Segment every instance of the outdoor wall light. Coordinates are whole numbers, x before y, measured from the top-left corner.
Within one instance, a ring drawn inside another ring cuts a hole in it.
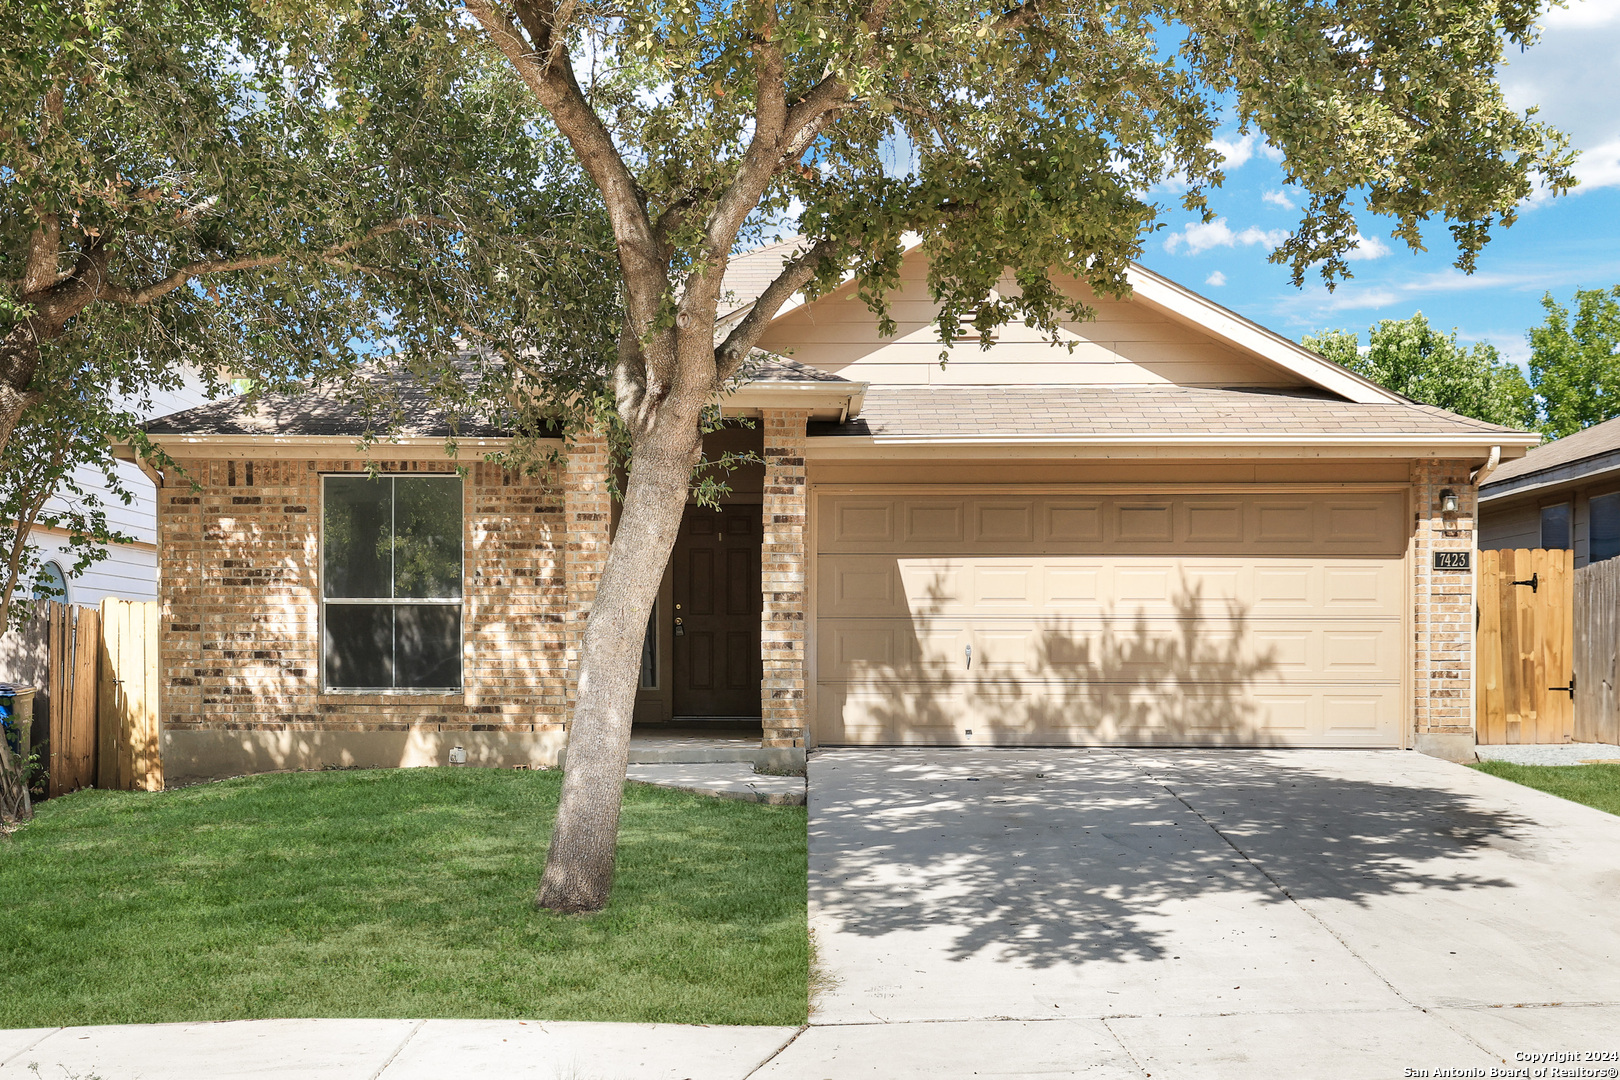
[[[1459,500],[1457,494],[1452,489],[1443,489],[1440,493],[1440,507],[1443,516],[1455,516],[1459,511]]]

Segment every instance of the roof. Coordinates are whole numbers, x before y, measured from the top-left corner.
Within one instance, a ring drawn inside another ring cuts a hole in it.
[[[785,263],[808,246],[803,237],[796,236],[733,256],[729,259],[723,279],[719,315],[722,321],[731,314],[751,306],[779,275]]]
[[[1496,470],[1481,490],[1505,483],[1516,479],[1620,450],[1620,416],[1562,438],[1531,449],[1521,458],[1505,464]]]
[[[421,381],[408,373],[371,369],[295,392],[236,396],[148,421],[143,428],[149,436],[217,437],[238,436],[284,436],[357,439],[386,434],[388,441],[419,439],[494,439],[510,437],[509,428],[488,418],[471,414],[453,415],[446,411]],[[746,398],[748,389],[793,388],[807,391],[821,386],[838,394],[857,397],[866,386],[774,354],[755,349],[745,366],[735,397]],[[462,365],[467,378],[475,378],[471,363]]]
[[[384,432],[400,438],[500,438],[510,433],[488,418],[469,415],[453,416],[432,399],[429,389],[421,381],[405,373],[370,369],[296,392],[239,395],[148,421],[142,428],[149,435],[281,435],[360,438]]]
[[[932,387],[874,385],[868,389],[860,416],[841,423],[812,423],[809,434],[819,438],[938,439],[949,441],[994,441],[1022,437],[1073,438],[1089,441],[1112,437],[1207,436],[1217,438],[1252,436],[1282,440],[1304,437],[1408,437],[1420,439],[1464,437],[1480,443],[1519,432],[1454,414],[1434,407],[1403,402],[1380,404],[1346,402],[1312,391],[1069,384]]]

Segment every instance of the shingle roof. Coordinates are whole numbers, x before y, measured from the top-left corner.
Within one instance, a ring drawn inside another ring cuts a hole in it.
[[[469,413],[452,417],[419,380],[398,371],[368,370],[300,392],[237,396],[151,420],[143,426],[148,435],[273,435],[359,438],[386,433],[393,438],[500,438],[512,434],[506,426]],[[743,369],[743,384],[780,382],[849,383],[844,378],[756,349]],[[470,367],[464,367],[468,378],[476,377]]]
[[[1530,450],[1522,458],[1502,464],[1481,487],[1482,492],[1527,476],[1584,460],[1620,451],[1620,418],[1615,418]]]
[[[811,423],[811,436],[1076,436],[1165,434],[1170,435],[1447,435],[1507,433],[1510,429],[1449,413],[1435,407],[1405,403],[1359,404],[1312,392],[1190,388],[1175,386],[1138,387],[1051,385],[944,387],[873,386],[868,390],[860,416],[843,423]]]
[[[502,427],[483,417],[470,415],[452,416],[435,402],[425,384],[407,374],[372,369],[297,392],[236,396],[148,421],[143,427],[148,435],[279,435],[352,437],[357,439],[384,432],[406,438],[431,437],[492,438],[510,434]]]

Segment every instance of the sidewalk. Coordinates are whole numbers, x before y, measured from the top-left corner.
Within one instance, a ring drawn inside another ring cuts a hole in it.
[[[267,1020],[206,1024],[140,1025],[0,1031],[0,1080],[236,1080],[272,1077],[290,1080],[434,1080],[478,1076],[518,1080],[745,1080],[795,1038],[801,1029],[789,1027],[741,1027],[464,1020]]]

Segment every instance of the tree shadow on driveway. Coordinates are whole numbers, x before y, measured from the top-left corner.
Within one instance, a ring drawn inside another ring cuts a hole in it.
[[[849,751],[816,754],[811,771],[811,892],[817,913],[838,920],[840,933],[873,938],[923,927],[949,926],[956,932],[946,954],[953,960],[985,954],[1034,967],[1165,959],[1168,948],[1186,946],[1189,902],[1206,902],[1200,918],[1216,922],[1236,908],[1289,903],[1290,894],[1367,905],[1380,897],[1424,891],[1508,890],[1513,882],[1477,873],[1471,863],[1484,849],[1517,846],[1531,821],[1443,790],[1345,778],[1278,752],[1213,751],[959,750]]]

